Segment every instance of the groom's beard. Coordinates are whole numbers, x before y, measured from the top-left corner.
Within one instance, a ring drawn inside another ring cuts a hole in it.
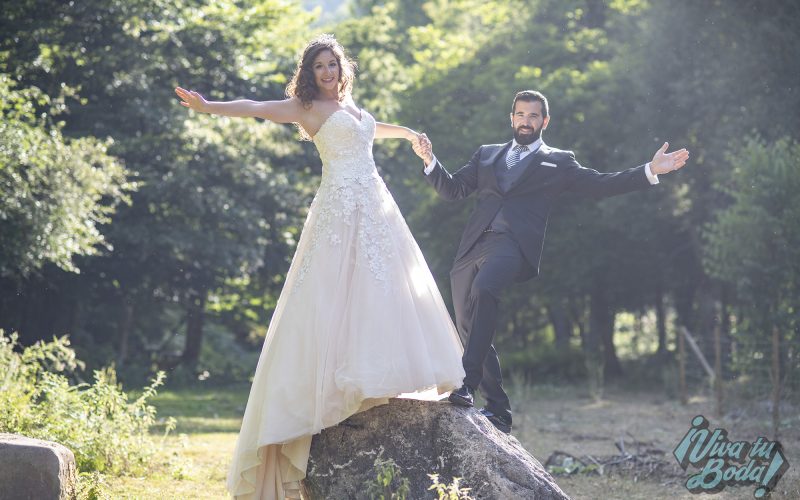
[[[527,127],[521,126],[514,129],[514,138],[518,144],[523,145],[527,145],[531,144],[540,138],[542,130],[541,129],[537,130],[533,127]]]

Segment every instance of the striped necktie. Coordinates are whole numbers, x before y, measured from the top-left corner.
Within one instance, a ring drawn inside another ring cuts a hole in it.
[[[508,157],[506,161],[508,170],[512,169],[515,165],[519,163],[520,159],[521,153],[528,151],[528,145],[518,145],[513,148],[511,153]]]

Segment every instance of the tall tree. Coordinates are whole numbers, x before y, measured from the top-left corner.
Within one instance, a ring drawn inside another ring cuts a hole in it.
[[[77,317],[70,327],[98,339],[109,339],[108,330],[124,332],[117,345],[126,346],[130,330],[144,336],[142,342],[157,342],[171,330],[164,325],[167,309],[181,307],[187,328],[183,359],[190,364],[197,362],[209,292],[221,292],[229,282],[246,275],[256,277],[267,259],[287,262],[296,226],[308,194],[304,187],[313,160],[294,142],[291,128],[189,115],[175,100],[172,90],[178,83],[196,88],[212,99],[281,98],[286,79],[305,34],[309,15],[295,4],[270,0],[241,5],[235,2],[130,2],[118,0],[96,0],[85,2],[20,2],[0,14],[5,70],[50,95],[65,84],[78,89],[79,99],[66,100],[65,135],[114,136],[109,152],[122,160],[142,187],[104,230],[114,251],[103,258],[83,261],[86,271],[82,277],[62,277],[56,270],[44,276],[44,282],[65,285],[78,292],[79,304],[67,293],[58,293],[52,300],[72,303],[65,314]],[[57,314],[35,289],[25,299],[31,306],[23,315]],[[21,331],[27,341],[54,333],[46,329]],[[144,312],[163,319],[154,332]],[[276,286],[270,276],[260,287],[262,293]],[[130,309],[134,310],[134,325],[129,325]]]

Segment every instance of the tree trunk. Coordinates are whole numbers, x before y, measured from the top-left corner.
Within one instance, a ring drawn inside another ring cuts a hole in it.
[[[586,318],[585,308],[582,302],[577,304],[572,299],[568,303],[568,307],[570,322],[576,326],[578,330],[578,335],[582,349],[586,352],[587,333],[586,335],[585,316]]]
[[[18,332],[22,344],[32,344],[37,340],[33,333],[33,327],[31,318],[34,316],[34,301],[33,294],[28,292],[31,288],[29,277],[20,287],[19,299],[22,299],[22,306],[19,313]]]
[[[589,391],[592,398],[598,401],[602,399],[604,388],[604,378],[603,374],[604,370],[603,356],[601,350],[600,334],[598,328],[595,327],[595,315],[594,311],[595,307],[594,293],[590,298],[588,328],[583,329],[582,342],[582,347],[584,355],[587,372],[587,379]]]
[[[183,362],[193,369],[196,367],[202,347],[204,319],[204,310],[207,295],[205,291],[201,291],[197,295],[190,297],[187,312],[186,341],[183,356]]]
[[[658,344],[656,355],[659,358],[663,357],[667,352],[666,329],[666,313],[663,293],[659,292],[656,302],[656,318],[657,322]]]
[[[120,341],[117,359],[117,367],[123,367],[128,357],[129,345],[129,338],[132,327],[134,314],[134,306],[132,302],[126,299],[123,299],[123,305],[122,318],[120,324]]]
[[[782,380],[780,362],[780,333],[777,325],[773,325],[772,330],[772,362],[770,375],[772,386],[771,396],[772,408],[772,422],[773,440],[779,440],[780,418],[780,405]]]
[[[559,351],[563,351],[568,348],[571,335],[571,325],[565,309],[562,303],[559,301],[548,306],[548,315],[554,330],[556,347]]]
[[[730,291],[727,287],[722,289],[721,294],[721,313],[720,322],[722,339],[723,351],[722,357],[723,363],[723,377],[727,377],[732,366],[733,353],[734,345],[731,333],[732,329],[730,298]]]
[[[721,321],[718,320],[714,327],[714,382],[714,387],[716,398],[716,417],[721,418],[723,414],[724,394],[723,389],[723,375],[722,344],[722,328]],[[718,303],[716,307],[718,317],[723,316],[723,309]]]
[[[683,405],[688,404],[688,399],[686,381],[686,361],[687,359],[685,346],[686,342],[682,329],[676,329],[678,349],[679,377],[679,384],[680,400]]]
[[[599,284],[591,294],[589,336],[593,347],[602,353],[603,369],[603,373],[605,377],[614,377],[622,374],[622,368],[617,357],[613,342],[614,322],[614,313],[612,312],[603,286]]]
[[[717,310],[716,312],[717,296],[713,286],[707,277],[701,283],[697,291],[696,300],[697,307],[696,312],[695,330],[690,329],[693,333],[701,348],[706,357],[709,358],[709,353],[713,352],[714,346],[714,330],[716,322]]]
[[[615,319],[615,315],[612,311],[607,310],[604,324],[601,330],[603,344],[604,366],[604,374],[607,379],[619,377],[623,375],[622,367],[616,352],[613,340]]]
[[[693,284],[689,284],[677,289],[673,296],[673,300],[677,317],[676,320],[676,326],[683,326],[691,330],[694,326],[694,315],[693,306],[697,291],[697,287]]]

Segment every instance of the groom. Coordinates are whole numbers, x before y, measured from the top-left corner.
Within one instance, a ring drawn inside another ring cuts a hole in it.
[[[498,303],[503,291],[513,283],[527,280],[537,275],[549,212],[560,193],[570,192],[597,197],[606,197],[646,188],[658,183],[658,175],[682,168],[688,158],[686,149],[666,154],[667,142],[656,152],[652,162],[617,173],[602,173],[580,166],[572,152],[550,147],[543,143],[541,136],[550,119],[547,98],[537,91],[526,90],[515,94],[510,117],[514,138],[507,143],[481,146],[464,167],[451,174],[435,159],[429,139],[422,133],[414,144],[414,150],[425,162],[426,179],[446,200],[458,200],[477,192],[478,203],[465,228],[450,275],[457,328],[465,348],[462,360],[466,375],[461,388],[451,393],[449,400],[456,405],[472,407],[474,391],[478,388],[488,403],[481,411],[501,432],[510,433],[512,424],[510,402],[503,388],[499,360],[493,344],[498,312]]]

